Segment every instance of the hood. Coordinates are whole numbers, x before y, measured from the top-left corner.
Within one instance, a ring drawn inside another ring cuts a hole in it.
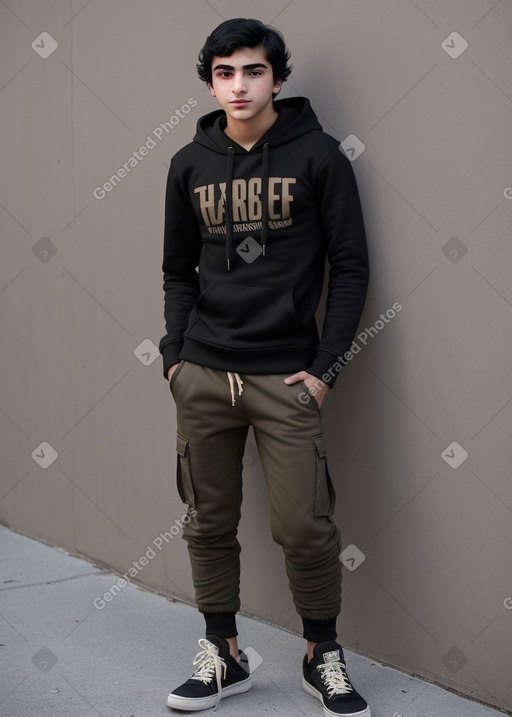
[[[315,130],[323,130],[307,98],[299,97],[294,97],[274,101],[274,107],[280,115],[271,127],[250,150],[250,152],[260,151],[266,142],[272,147],[278,146],[294,140],[298,137]],[[243,154],[247,152],[227,136],[224,131],[227,123],[224,110],[217,110],[201,117],[198,121],[197,128],[193,141],[213,151],[227,155],[229,146],[234,146],[234,154]]]
[[[193,141],[212,151],[226,156],[226,188],[225,205],[226,227],[226,260],[227,270],[230,270],[233,231],[231,206],[232,202],[232,180],[235,155],[262,153],[262,194],[261,198],[263,211],[260,241],[262,248],[262,255],[265,255],[268,230],[268,154],[269,150],[286,144],[309,132],[323,130],[307,98],[301,97],[294,97],[274,101],[274,107],[279,114],[275,122],[250,150],[246,150],[231,139],[224,133],[227,123],[224,110],[218,110],[205,115],[198,120],[196,133]]]

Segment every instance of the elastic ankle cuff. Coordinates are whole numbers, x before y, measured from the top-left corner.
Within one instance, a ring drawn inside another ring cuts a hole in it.
[[[309,641],[317,643],[336,640],[337,636],[336,627],[337,616],[326,620],[315,620],[303,617],[302,616],[303,630],[303,637]]]
[[[226,638],[229,637],[236,637],[238,634],[236,626],[236,613],[222,613],[203,613],[206,624],[206,634],[211,634]]]

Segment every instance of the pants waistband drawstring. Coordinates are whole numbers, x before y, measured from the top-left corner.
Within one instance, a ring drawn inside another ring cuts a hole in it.
[[[228,371],[227,374],[229,382],[231,392],[232,406],[236,406],[235,393],[235,378],[237,383],[238,391],[238,396],[241,396],[243,392],[243,382],[240,376],[237,372],[232,372]]]

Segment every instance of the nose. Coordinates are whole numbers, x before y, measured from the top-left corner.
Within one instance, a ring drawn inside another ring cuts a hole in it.
[[[232,90],[234,94],[240,94],[245,93],[246,89],[246,85],[245,80],[243,73],[238,72],[234,76],[233,81]]]

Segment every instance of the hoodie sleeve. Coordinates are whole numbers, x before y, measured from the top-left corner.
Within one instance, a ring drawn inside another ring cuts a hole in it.
[[[365,231],[356,181],[350,160],[337,147],[329,153],[319,168],[317,183],[318,203],[324,237],[326,242],[328,260],[330,265],[326,308],[321,339],[318,345],[314,361],[306,371],[325,381],[332,389],[339,372],[346,361],[341,362],[344,353],[350,349],[364,307],[369,277],[369,267]]]
[[[187,327],[190,312],[200,292],[198,274],[196,269],[198,265],[202,242],[195,213],[188,197],[171,162],[167,180],[165,206],[165,219],[163,261],[164,314],[166,330],[166,334],[160,341],[159,348],[163,358],[163,372],[166,379],[169,367],[177,362],[183,342],[183,334]]]

